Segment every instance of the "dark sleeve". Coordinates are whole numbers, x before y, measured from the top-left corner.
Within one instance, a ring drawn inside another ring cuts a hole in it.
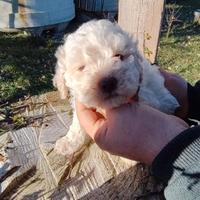
[[[169,143],[159,154],[154,160],[152,164],[152,174],[167,184],[164,193],[167,200],[181,200],[200,199],[200,126],[195,126],[197,127],[190,128],[180,134]]]
[[[200,81],[199,81],[194,85],[196,86],[191,86],[188,82],[188,99],[189,107],[188,118],[197,119],[195,120],[200,120]]]

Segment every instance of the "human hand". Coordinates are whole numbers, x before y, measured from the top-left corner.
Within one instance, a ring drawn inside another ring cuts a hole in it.
[[[175,96],[178,101],[180,105],[180,107],[175,111],[175,115],[183,119],[187,117],[188,111],[188,105],[187,82],[180,76],[176,74],[168,72],[162,69],[160,69],[160,71],[163,76],[165,80],[165,87],[170,91],[173,96]]]
[[[89,135],[102,149],[107,151],[113,154],[117,155],[148,164],[151,164],[154,159],[163,148],[166,144],[183,131],[188,128],[188,125],[182,120],[172,115],[168,115],[150,107],[150,106],[135,102],[120,106],[121,107],[106,111],[106,119],[100,114],[91,109],[86,108],[84,105],[79,102],[76,102],[76,109],[79,120],[81,125]]]

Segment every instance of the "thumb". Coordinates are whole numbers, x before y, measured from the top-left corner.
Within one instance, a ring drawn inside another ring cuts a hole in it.
[[[89,136],[94,140],[95,140],[96,136],[96,134],[101,127],[105,124],[105,118],[99,113],[90,108],[88,108],[81,103],[77,100],[76,101],[76,105],[75,103],[77,114],[77,116],[79,120],[80,124]]]

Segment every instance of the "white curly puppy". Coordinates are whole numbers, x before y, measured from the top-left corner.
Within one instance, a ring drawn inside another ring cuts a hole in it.
[[[141,56],[137,48],[137,44],[130,35],[125,32],[116,24],[114,24],[107,20],[94,20],[86,23],[73,33],[66,37],[63,45],[59,47],[56,53],[57,60],[56,73],[54,77],[54,84],[60,92],[62,98],[66,98],[69,88],[71,96],[78,99],[86,106],[99,109],[107,109],[115,107],[128,102],[132,98],[137,95],[139,101],[150,105],[166,113],[173,113],[179,105],[177,101],[164,86],[164,80],[159,71],[157,66],[151,66],[147,60]],[[55,148],[58,153],[65,155],[70,156],[81,148],[85,144],[89,141],[88,137],[80,127],[76,114],[75,107],[72,103],[74,109],[73,118],[73,122],[66,136],[60,139],[56,143]]]

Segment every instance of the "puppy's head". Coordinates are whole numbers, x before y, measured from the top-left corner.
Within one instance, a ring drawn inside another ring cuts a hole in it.
[[[62,98],[65,98],[67,94],[67,88],[69,88],[71,93],[83,103],[87,106],[90,107],[110,108],[115,107],[127,102],[130,98],[134,96],[138,89],[141,69],[140,62],[141,58],[137,50],[137,45],[128,34],[121,29],[118,25],[112,23],[107,20],[100,20],[96,21],[91,21],[84,24],[75,32],[67,36],[63,45],[59,47],[56,53],[57,60],[56,73],[54,77],[54,84],[60,92]]]

